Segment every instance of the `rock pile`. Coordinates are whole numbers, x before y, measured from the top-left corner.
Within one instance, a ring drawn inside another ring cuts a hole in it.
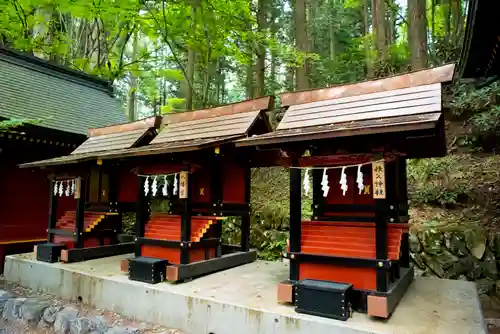
[[[56,333],[65,334],[135,334],[140,332],[138,329],[122,327],[109,327],[105,322],[103,317],[99,316],[88,317],[82,316],[76,308],[64,306],[59,302],[53,302],[47,299],[31,297],[27,298],[16,297],[4,290],[0,290],[0,317],[2,321],[8,324],[12,324],[23,325],[32,328],[51,330]]]
[[[500,290],[500,273],[497,266],[500,262],[500,233],[495,231],[488,232],[480,228],[460,230],[452,230],[432,228],[424,228],[417,231],[413,230],[410,234],[410,245],[411,257],[414,263],[424,276],[437,276],[441,278],[458,279],[476,281],[479,294],[488,294],[495,291],[497,285]]]

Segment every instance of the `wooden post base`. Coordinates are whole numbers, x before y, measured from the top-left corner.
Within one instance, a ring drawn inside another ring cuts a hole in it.
[[[129,259],[122,259],[120,262],[120,271],[124,273],[128,273],[129,271]]]
[[[414,270],[412,266],[411,268],[401,268],[402,273],[401,278],[394,283],[387,293],[374,293],[367,296],[367,314],[374,317],[383,318],[389,318],[411,283],[414,277]]]
[[[278,283],[277,298],[278,302],[281,303],[289,304],[294,302],[294,283],[291,281],[286,281]]]

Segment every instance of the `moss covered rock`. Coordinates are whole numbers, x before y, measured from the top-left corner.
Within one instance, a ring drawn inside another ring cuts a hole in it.
[[[464,233],[466,245],[472,255],[477,259],[482,259],[486,249],[487,240],[484,231],[480,229],[467,229]]]

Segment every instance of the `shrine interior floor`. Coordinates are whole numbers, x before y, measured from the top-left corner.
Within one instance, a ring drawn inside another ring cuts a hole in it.
[[[126,274],[120,272],[120,260],[132,255],[124,255],[70,264],[37,262],[32,253],[7,256],[5,266],[5,279],[40,292],[52,294],[65,299],[82,301],[96,308],[109,310],[140,320],[180,329],[189,334],[255,334],[259,333],[288,334],[313,334],[410,333],[486,333],[475,285],[469,282],[416,277],[390,319],[385,321],[373,319],[363,314],[356,313],[346,322],[295,313],[293,306],[280,305],[276,302],[277,283],[287,278],[288,268],[287,263],[258,261],[179,284],[163,283],[153,285],[129,280]]]

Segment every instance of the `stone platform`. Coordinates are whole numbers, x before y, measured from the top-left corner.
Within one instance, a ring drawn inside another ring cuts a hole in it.
[[[109,310],[140,320],[179,329],[189,334],[311,334],[409,333],[464,333],[479,334],[486,333],[475,285],[469,282],[416,277],[391,318],[385,321],[373,319],[363,314],[356,313],[346,322],[295,313],[293,306],[280,305],[276,302],[277,292],[277,283],[287,278],[288,268],[286,263],[258,261],[179,284],[163,283],[153,285],[132,281],[120,271],[120,261],[130,255],[112,257],[69,264],[37,262],[32,253],[7,256],[5,266],[5,279],[40,292],[48,293],[70,300],[80,300],[96,308]]]

